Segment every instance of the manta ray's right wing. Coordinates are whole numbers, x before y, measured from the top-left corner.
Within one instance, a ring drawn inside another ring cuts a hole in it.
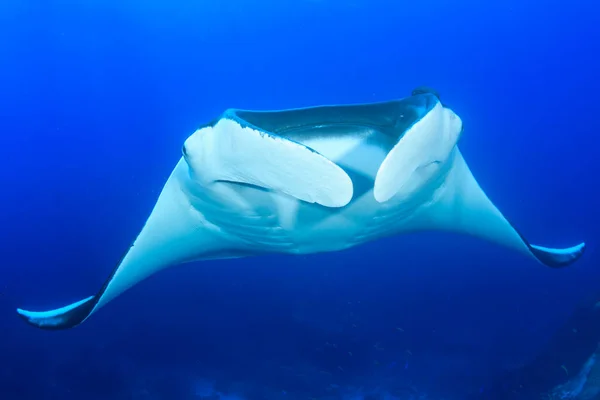
[[[578,260],[583,254],[585,250],[585,243],[581,243],[571,247],[563,248],[552,248],[531,244],[503,215],[487,196],[476,181],[459,150],[455,149],[451,168],[445,182],[434,202],[424,212],[430,224],[442,229],[456,231],[483,238],[518,251],[535,259],[545,265],[554,268],[567,266]]]
[[[423,204],[413,217],[400,228],[406,231],[415,230],[444,230],[469,234],[513,249],[534,258],[543,264],[553,268],[567,266],[580,258],[585,249],[585,243],[562,249],[549,248],[532,244],[505,218],[480,187],[467,165],[456,144],[462,131],[462,122],[452,111],[439,103],[434,109],[409,129],[390,152],[382,164],[376,178],[374,192],[375,197],[379,202],[394,201],[402,202],[406,198]]]

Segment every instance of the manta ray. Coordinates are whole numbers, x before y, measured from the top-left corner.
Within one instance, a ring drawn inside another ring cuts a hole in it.
[[[228,109],[217,118],[198,129],[184,141],[181,157],[166,182],[142,230],[97,293],[67,306],[49,311],[16,310],[23,319],[35,327],[54,330],[75,327],[132,286],[165,268],[194,261],[248,257],[275,253],[292,255],[339,251],[382,238],[426,230],[450,231],[478,237],[516,251],[544,265],[555,268],[567,266],[580,258],[586,248],[584,243],[563,250],[531,244],[503,215],[479,186],[457,145],[463,131],[462,119],[441,101],[436,91],[418,88],[408,97],[390,101],[362,104],[330,105],[271,111]]]

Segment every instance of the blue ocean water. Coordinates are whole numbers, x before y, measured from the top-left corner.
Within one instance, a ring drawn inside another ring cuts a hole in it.
[[[600,300],[600,275],[596,262],[598,230],[597,95],[600,91],[597,20],[600,10],[593,1],[461,1],[397,2],[378,0],[232,1],[4,1],[0,6],[1,241],[0,308],[0,399],[359,399],[520,399],[518,390],[500,391],[496,381],[534,360],[581,305]],[[274,255],[257,258],[196,263],[166,270],[135,286],[76,329],[53,332],[34,329],[20,320],[14,308],[49,309],[95,294],[142,226],[181,152],[182,143],[197,128],[228,108],[277,109],[327,104],[376,102],[405,97],[418,85],[431,85],[462,118],[465,126],[459,145],[478,181],[499,208],[534,242],[563,247],[585,240],[589,247],[580,261],[566,269],[554,270],[477,238],[431,232],[385,239],[341,252],[295,257]],[[577,373],[559,369],[548,364],[546,387]],[[569,366],[577,345],[566,352],[559,365]],[[589,329],[573,327],[573,335]],[[543,373],[535,385],[545,386]]]

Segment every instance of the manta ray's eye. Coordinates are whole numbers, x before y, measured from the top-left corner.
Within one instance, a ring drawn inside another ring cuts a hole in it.
[[[182,153],[185,158],[187,158],[188,155],[186,146],[185,143],[182,147]]]

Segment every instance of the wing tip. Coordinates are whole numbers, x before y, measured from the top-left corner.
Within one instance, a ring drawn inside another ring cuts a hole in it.
[[[559,249],[545,247],[531,244],[528,246],[533,256],[539,260],[543,264],[552,268],[561,268],[569,266],[579,260],[585,252],[587,246],[585,242],[582,242],[577,245],[571,247]]]
[[[28,324],[37,328],[47,330],[62,330],[72,328],[82,323],[92,312],[96,304],[96,296],[91,296],[84,299],[61,308],[47,311],[30,311],[19,308],[16,309],[17,314]]]

